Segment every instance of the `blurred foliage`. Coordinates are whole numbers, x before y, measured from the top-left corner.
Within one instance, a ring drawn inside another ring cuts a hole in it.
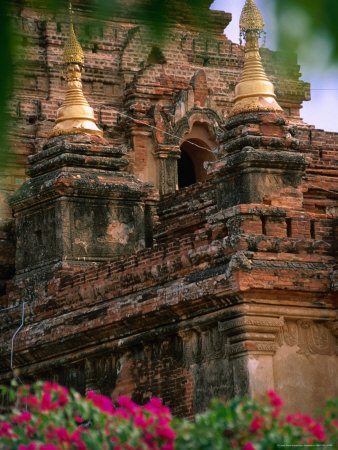
[[[276,2],[279,21],[279,36],[284,48],[296,49],[308,43],[311,49],[313,36],[322,36],[331,48],[331,61],[338,62],[338,28],[336,23],[338,15],[338,0],[266,0]],[[165,35],[170,26],[182,12],[182,8],[186,11],[182,13],[207,31],[208,17],[205,13],[205,9],[211,5],[211,0],[131,0],[127,1],[111,0],[74,0],[74,9],[91,8],[98,17],[114,17],[114,13],[118,8],[126,16],[135,16],[146,22],[155,42],[159,42]],[[9,17],[14,8],[27,5],[58,13],[66,11],[69,3],[64,0],[0,0],[0,52],[2,60],[0,67],[0,167],[5,166],[9,155],[6,145],[5,137],[9,122],[6,116],[6,104],[11,93],[13,74],[13,63],[18,51],[18,46],[15,41],[15,30],[12,29]]]
[[[333,399],[328,401],[324,410],[320,412],[316,419],[308,415],[298,414],[292,414],[282,417],[281,410],[284,401],[273,391],[268,391],[263,395],[252,398],[234,398],[225,403],[218,399],[213,400],[209,409],[205,412],[195,416],[195,422],[182,419],[175,418],[172,425],[177,434],[175,441],[175,450],[184,450],[188,449],[201,450],[228,450],[236,448],[240,450],[277,450],[284,447],[291,447],[302,446],[312,450],[317,448],[336,447],[338,433],[337,411],[338,399]]]
[[[0,54],[2,60],[0,66],[0,167],[7,162],[8,154],[8,150],[6,136],[6,126],[7,122],[6,114],[6,110],[8,95],[11,91],[12,87],[12,56],[15,51],[14,40],[13,35],[7,15],[8,9],[7,10],[8,4],[0,1]]]
[[[278,29],[279,47],[288,51],[298,51],[301,49],[303,53],[307,55],[308,59],[312,59],[312,63],[316,63],[316,51],[322,51],[327,54],[328,63],[338,63],[338,28],[337,24],[338,14],[338,0],[274,0],[276,4],[276,8],[278,23]]]

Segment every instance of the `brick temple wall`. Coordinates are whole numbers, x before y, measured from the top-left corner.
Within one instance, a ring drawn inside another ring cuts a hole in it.
[[[92,388],[114,396],[125,394],[140,402],[146,401],[151,394],[162,397],[175,414],[189,417],[206,408],[211,398],[215,396],[226,398],[250,392],[245,376],[246,368],[238,369],[239,359],[231,359],[229,339],[223,329],[229,320],[238,317],[247,301],[251,314],[266,315],[268,310],[273,317],[286,317],[276,340],[275,370],[285,372],[284,360],[299,344],[301,353],[293,357],[300,370],[310,359],[323,358],[321,365],[326,370],[327,390],[315,388],[322,371],[312,378],[313,372],[302,375],[315,397],[309,402],[318,406],[325,397],[335,395],[334,366],[334,338],[323,324],[334,320],[335,294],[330,290],[336,255],[333,236],[336,219],[326,214],[300,208],[302,195],[295,189],[272,196],[263,204],[240,205],[221,211],[217,208],[215,184],[210,181],[203,184],[196,184],[163,198],[159,206],[152,247],[93,268],[72,270],[65,268],[47,282],[39,282],[33,276],[11,286],[7,302],[13,305],[25,290],[33,302],[26,306],[26,325],[16,340],[16,365],[21,366],[21,374],[28,381],[35,378],[54,379],[77,388],[82,392]],[[9,328],[2,323],[3,337],[1,371],[6,377],[9,373],[9,347],[12,334],[20,319],[20,308],[0,318],[12,324]],[[301,316],[315,338],[292,341],[287,333],[302,326]],[[277,377],[276,389],[281,391],[286,398],[289,410],[297,408],[289,390],[285,388],[285,379]],[[302,394],[297,405],[304,409],[312,408]],[[311,344],[311,339],[322,339],[322,347],[301,347]],[[332,200],[328,197],[321,207],[332,208]],[[315,224],[316,235],[312,234],[312,220]],[[288,385],[294,382],[289,374]]]
[[[161,105],[169,121],[179,93],[189,87],[192,78],[198,69],[203,68],[206,74],[209,103],[222,121],[230,109],[235,87],[243,65],[243,50],[237,45],[228,40],[222,32],[231,19],[231,15],[218,11],[211,12],[212,27],[208,37],[189,23],[185,13],[176,19],[181,22],[178,28],[172,28],[166,42],[160,45],[163,57],[159,62],[150,58],[155,45],[143,25],[121,18],[108,20],[92,19],[92,14],[84,9],[76,9],[75,14],[76,22],[75,27],[85,52],[86,70],[83,76],[84,91],[109,142],[114,145],[126,145],[131,169],[142,181],[153,181],[158,188],[158,161],[153,157],[154,143],[147,128],[145,134],[142,126],[118,114],[119,111],[132,117],[144,119],[147,113],[154,103]],[[62,58],[63,46],[68,35],[68,19],[63,15],[54,15],[41,10],[33,10],[13,2],[13,25],[21,48],[15,71],[15,94],[10,105],[10,111],[14,120],[9,133],[13,154],[7,168],[1,168],[0,177],[2,181],[0,196],[3,240],[10,243],[0,243],[3,253],[7,253],[7,246],[15,246],[13,239],[6,231],[10,225],[12,213],[5,199],[26,180],[25,169],[27,156],[36,153],[41,149],[56,118],[57,110],[64,96],[65,82],[62,76]],[[299,109],[303,100],[309,98],[309,85],[299,80],[299,67],[295,60],[281,61],[279,55],[264,49],[262,55],[268,74],[276,86],[279,100],[291,121],[299,122]],[[6,277],[13,272],[13,257],[12,253],[4,260],[1,279],[3,293]],[[178,134],[176,129],[167,129],[171,133]],[[149,124],[155,125],[152,119]]]
[[[183,22],[178,29],[173,27],[161,50],[164,58],[159,63],[148,58],[155,45],[142,25],[129,23],[124,19],[106,21],[91,19],[85,11],[76,10],[76,20],[75,27],[85,52],[86,70],[83,76],[84,92],[95,111],[99,126],[105,130],[107,139],[113,135],[117,124],[118,112],[112,108],[137,116],[149,109],[154,102],[158,102],[169,110],[180,90],[186,89],[197,69],[203,68],[207,76],[208,93],[221,117],[225,116],[230,109],[235,87],[242,69],[244,53],[240,47],[227,39],[223,32],[230,19],[229,14],[214,12],[214,31],[209,40],[200,31]],[[16,69],[15,97],[11,106],[12,115],[16,118],[15,137],[19,135],[25,149],[46,137],[56,118],[56,112],[64,96],[65,82],[62,77],[62,58],[63,46],[68,35],[68,24],[65,16],[54,16],[41,11],[33,11],[27,8],[18,8],[13,10],[15,26],[22,44],[22,53]],[[309,85],[300,80],[299,67],[295,60],[282,61],[279,55],[264,49],[262,55],[268,75],[276,86],[279,101],[286,111],[288,117],[297,120],[302,101],[309,98]],[[30,147],[29,154],[35,150]]]
[[[250,125],[240,124],[230,131],[226,121],[243,63],[243,50],[221,33],[231,17],[221,13],[214,13],[214,31],[208,39],[185,19],[170,32],[170,40],[162,47],[160,58],[143,26],[123,19],[93,21],[84,10],[77,10],[76,29],[85,51],[86,71],[83,77],[85,94],[94,110],[108,146],[130,162],[120,182],[134,174],[144,185],[145,208],[148,216],[145,247],[88,267],[82,259],[77,265],[63,259],[57,267],[18,271],[14,278],[15,228],[9,207],[0,234],[2,292],[0,307],[14,307],[0,315],[1,344],[0,381],[8,381],[13,375],[10,369],[11,339],[21,320],[21,302],[25,300],[25,325],[15,339],[14,366],[20,369],[20,376],[28,382],[37,378],[55,380],[84,392],[93,389],[114,397],[125,393],[141,404],[151,396],[160,396],[176,415],[190,417],[206,408],[213,397],[230,398],[236,395],[252,395],[273,387],[285,397],[287,411],[313,411],[327,398],[337,394],[336,378],[337,236],[337,158],[338,134],[317,130],[304,124],[299,116],[302,101],[309,98],[309,86],[301,81],[297,63],[265,49],[261,53],[269,77],[275,84],[279,102],[284,108],[287,126],[270,124],[268,116]],[[23,8],[16,11],[16,25],[26,51],[16,73],[17,86],[12,104],[12,113],[16,124],[10,136],[22,163],[13,170],[6,191],[11,192],[22,183],[26,155],[40,154],[63,98],[65,85],[61,75],[62,50],[68,31],[65,18]],[[214,158],[209,166],[207,180],[178,190],[175,185],[179,147],[186,137],[194,138],[197,127],[206,144],[215,145]],[[226,171],[237,156],[239,163],[233,169],[234,177],[252,172],[261,180],[259,201],[245,200],[255,193],[257,186],[249,180],[249,192],[241,192],[244,201],[234,201],[240,188]],[[255,150],[265,158],[262,168],[258,159],[248,168],[240,157],[249,157]],[[234,140],[233,148],[224,154],[227,136]],[[152,130],[143,123],[158,127]],[[253,143],[258,136],[258,149]]]

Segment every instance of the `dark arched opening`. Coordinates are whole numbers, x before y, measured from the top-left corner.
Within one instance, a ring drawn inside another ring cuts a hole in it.
[[[196,178],[194,166],[193,162],[191,158],[185,150],[181,147],[181,157],[178,161],[178,183],[179,189],[190,185],[196,183]]]
[[[178,187],[181,188],[188,186],[197,182],[204,182],[207,177],[207,172],[204,166],[204,162],[214,160],[215,158],[208,145],[200,139],[194,138],[190,138],[183,142],[180,148],[181,150],[181,157],[178,161]]]

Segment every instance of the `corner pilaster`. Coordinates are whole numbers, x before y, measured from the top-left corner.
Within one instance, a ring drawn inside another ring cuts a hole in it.
[[[159,145],[154,155],[158,160],[159,164],[158,177],[158,182],[159,190],[160,194],[164,194],[173,193],[178,189],[177,161],[180,157],[181,153],[178,146],[173,146]]]
[[[239,317],[219,323],[219,330],[226,333],[228,340],[228,351],[229,357],[232,362],[235,392],[237,396],[252,395],[263,392],[274,387],[273,360],[273,356],[277,349],[277,337],[284,324],[284,318],[280,318],[260,316],[244,315]]]

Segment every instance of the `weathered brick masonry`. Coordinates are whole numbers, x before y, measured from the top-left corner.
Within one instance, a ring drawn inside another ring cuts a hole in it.
[[[82,136],[46,137],[54,122],[64,86],[60,73],[62,49],[68,30],[63,18],[23,9],[15,15],[21,38],[29,42],[22,65],[18,65],[18,82],[12,110],[17,125],[11,137],[18,154],[28,158],[28,180],[9,199],[16,220],[14,225],[10,208],[0,236],[3,289],[1,307],[14,306],[25,300],[25,324],[15,339],[14,366],[20,369],[20,377],[27,382],[37,378],[56,380],[84,392],[90,388],[115,397],[123,393],[142,403],[152,396],[161,396],[177,415],[190,417],[206,408],[213,396],[225,398],[276,389],[286,400],[286,410],[313,410],[329,397],[337,394],[336,360],[337,318],[337,160],[338,134],[317,130],[303,123],[299,116],[302,101],[309,98],[309,85],[299,80],[299,66],[266,49],[262,51],[266,71],[276,87],[278,101],[286,114],[248,113],[226,119],[232,104],[234,88],[243,65],[243,50],[221,34],[231,15],[212,11],[213,33],[207,38],[183,16],[170,32],[170,38],[161,49],[151,41],[142,24],[122,18],[92,22],[85,10],[77,12],[79,33],[88,27],[92,36],[82,40],[86,58],[85,93],[104,132],[104,139]],[[11,338],[21,322],[21,306],[0,314],[1,345],[0,381],[10,380]],[[188,154],[190,166],[178,159]],[[14,276],[14,250],[16,246],[16,267]],[[12,189],[17,188],[13,174]],[[194,178],[187,180],[189,169]]]

